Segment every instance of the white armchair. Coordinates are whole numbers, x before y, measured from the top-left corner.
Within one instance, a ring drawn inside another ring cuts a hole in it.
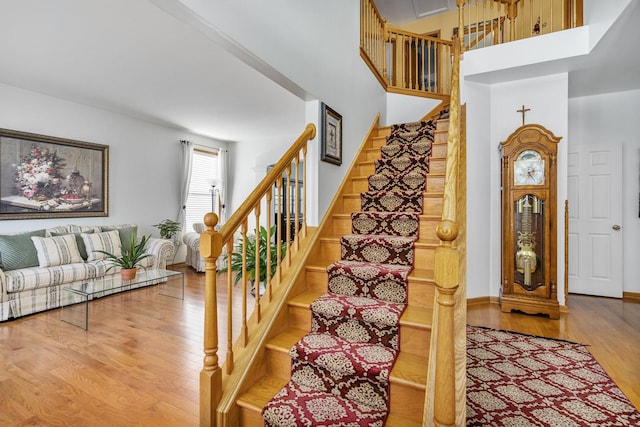
[[[200,235],[206,228],[204,223],[197,223],[193,225],[194,232],[185,233],[183,237],[183,241],[186,246],[187,251],[186,256],[185,263],[199,272],[205,272],[205,261],[200,255]]]
[[[205,272],[205,260],[200,254],[200,234],[206,230],[204,223],[193,223],[194,232],[185,233],[183,237],[183,241],[187,249],[185,263],[199,272]],[[223,247],[221,255],[218,259],[217,262],[218,269],[224,267],[225,261],[226,247]]]

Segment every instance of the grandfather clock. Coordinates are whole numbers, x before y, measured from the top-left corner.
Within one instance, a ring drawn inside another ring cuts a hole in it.
[[[517,310],[530,314],[547,314],[550,318],[559,319],[559,305],[557,297],[557,149],[560,139],[541,125],[532,124],[519,127],[501,144],[502,152],[502,280],[501,311],[506,312]]]

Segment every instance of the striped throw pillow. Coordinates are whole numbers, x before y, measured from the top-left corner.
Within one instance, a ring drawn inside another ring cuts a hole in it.
[[[65,236],[50,237],[46,238],[34,236],[31,237],[37,253],[40,268],[76,263],[80,263],[84,262],[79,252],[74,235],[63,235]]]
[[[84,242],[87,254],[87,261],[92,261],[105,259],[106,255],[100,252],[94,252],[100,250],[108,252],[117,257],[122,256],[120,235],[117,229],[112,231],[91,234],[81,233]]]

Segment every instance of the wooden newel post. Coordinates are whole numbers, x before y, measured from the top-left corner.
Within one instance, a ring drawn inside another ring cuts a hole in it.
[[[221,398],[222,372],[218,362],[218,336],[216,282],[216,261],[222,250],[222,237],[214,228],[218,222],[218,216],[211,212],[205,215],[204,222],[207,228],[200,236],[200,253],[205,261],[205,280],[204,335],[204,351],[203,368],[200,374],[200,426],[216,426],[216,408]]]
[[[456,223],[450,220],[444,220],[437,226],[437,233],[442,242],[435,252],[435,263],[438,267],[435,271],[435,281],[437,293],[438,313],[438,325],[434,401],[434,425],[439,426],[454,426],[456,417],[455,382],[454,312],[455,306],[455,293],[459,285],[459,263],[460,257],[458,249],[452,245],[458,234],[458,229]]]

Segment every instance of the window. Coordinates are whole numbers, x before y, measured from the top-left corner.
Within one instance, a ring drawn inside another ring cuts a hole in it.
[[[219,179],[219,159],[217,151],[196,148],[193,152],[192,163],[192,170],[186,209],[186,228],[183,232],[189,232],[193,230],[193,223],[202,223],[206,213],[214,211],[214,199],[211,185]]]

